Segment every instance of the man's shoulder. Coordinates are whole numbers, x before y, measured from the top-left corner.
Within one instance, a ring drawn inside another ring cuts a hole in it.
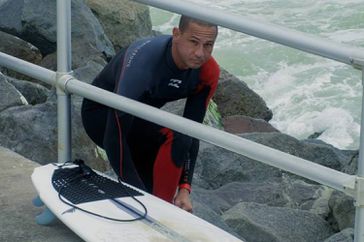
[[[158,36],[148,37],[136,40],[129,46],[129,48],[134,49],[138,49],[145,46],[146,48],[150,48],[154,49],[159,46],[162,48],[166,46],[167,46],[171,39],[171,36],[169,35],[160,35]]]
[[[220,69],[218,64],[216,60],[212,57],[209,60],[203,64],[200,69],[200,78],[209,82],[217,82],[219,78],[220,73]]]
[[[140,39],[135,41],[127,48],[124,56],[125,58],[126,67],[138,67],[143,64],[145,68],[150,67],[148,68],[153,68],[153,63],[159,63],[159,61],[164,55],[165,51],[168,46],[169,41],[171,37],[163,35],[163,36],[152,37]]]

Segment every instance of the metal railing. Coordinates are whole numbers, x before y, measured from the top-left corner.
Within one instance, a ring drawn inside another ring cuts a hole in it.
[[[349,175],[268,147],[211,127],[183,118],[101,89],[75,79],[72,75],[71,66],[71,0],[57,0],[57,73],[0,52],[0,65],[53,85],[57,87],[58,153],[58,161],[63,162],[71,159],[70,95],[75,94],[98,102],[170,128],[177,131],[200,139],[253,159],[307,178],[346,193],[356,200],[355,242],[364,242],[364,164],[362,151],[364,142],[364,128],[361,124],[360,152],[359,157],[358,176]],[[135,0],[135,1],[159,8],[201,19],[241,32],[335,60],[351,65],[362,70],[364,79],[364,50],[360,48],[352,48],[275,25],[253,21],[247,18],[203,7],[204,11],[199,11],[202,7],[198,5],[174,0]],[[362,112],[362,123],[364,119],[364,112]]]

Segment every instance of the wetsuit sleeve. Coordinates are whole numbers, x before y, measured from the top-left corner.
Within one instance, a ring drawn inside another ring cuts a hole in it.
[[[218,82],[220,71],[218,65],[215,60],[212,58],[201,67],[200,76],[199,74],[200,82],[198,86],[197,85],[196,91],[193,96],[188,97],[186,103],[183,116],[186,118],[193,120],[197,122],[202,123],[210,100],[215,92]],[[180,182],[180,188],[185,188],[189,190],[191,185],[195,163],[197,157],[199,146],[199,139],[192,138],[191,146],[189,150],[188,158],[184,165],[182,174]]]

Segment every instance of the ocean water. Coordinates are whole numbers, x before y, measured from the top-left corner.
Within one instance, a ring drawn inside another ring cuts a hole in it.
[[[221,66],[238,77],[245,82],[266,101],[267,105],[273,112],[273,119],[269,122],[281,131],[299,139],[304,139],[316,132],[322,133],[318,138],[340,149],[358,149],[359,145],[362,87],[361,72],[347,65],[270,42],[220,27],[218,37],[213,54]],[[274,1],[260,0],[185,0],[209,7],[223,10],[231,13],[281,25],[293,29],[312,34],[337,42],[364,48],[364,0],[308,0],[304,1],[290,0],[278,0]],[[153,28],[164,33],[171,33],[172,28],[177,25],[179,16],[175,14],[162,10],[151,8]]]

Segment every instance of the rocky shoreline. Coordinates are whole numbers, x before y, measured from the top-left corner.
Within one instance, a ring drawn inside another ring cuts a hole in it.
[[[263,164],[206,143],[202,143],[195,171],[192,196],[195,214],[247,241],[323,241],[328,242],[341,241],[353,241],[353,229],[355,209],[351,198],[341,193],[303,178]],[[268,123],[273,114],[263,99],[252,90],[244,82],[222,69],[218,88],[205,120],[206,124],[238,135],[244,138],[326,166],[350,174],[355,174],[359,151],[341,150],[316,139],[299,140],[280,132]],[[72,5],[72,66],[75,77],[89,84],[115,52],[135,39],[156,34],[152,31],[149,10],[145,6],[122,0],[73,0]],[[40,164],[46,164],[57,160],[56,98],[54,89],[33,79],[4,68],[0,68],[0,146],[8,148]],[[53,70],[56,69],[56,57],[55,0],[4,0],[0,4],[0,51]],[[72,96],[72,133],[73,157],[83,159],[94,168],[105,171],[109,169],[108,165],[96,151],[96,147],[87,136],[83,130],[80,118],[80,105],[83,98]],[[183,109],[183,100],[166,106],[164,109],[179,114]]]

